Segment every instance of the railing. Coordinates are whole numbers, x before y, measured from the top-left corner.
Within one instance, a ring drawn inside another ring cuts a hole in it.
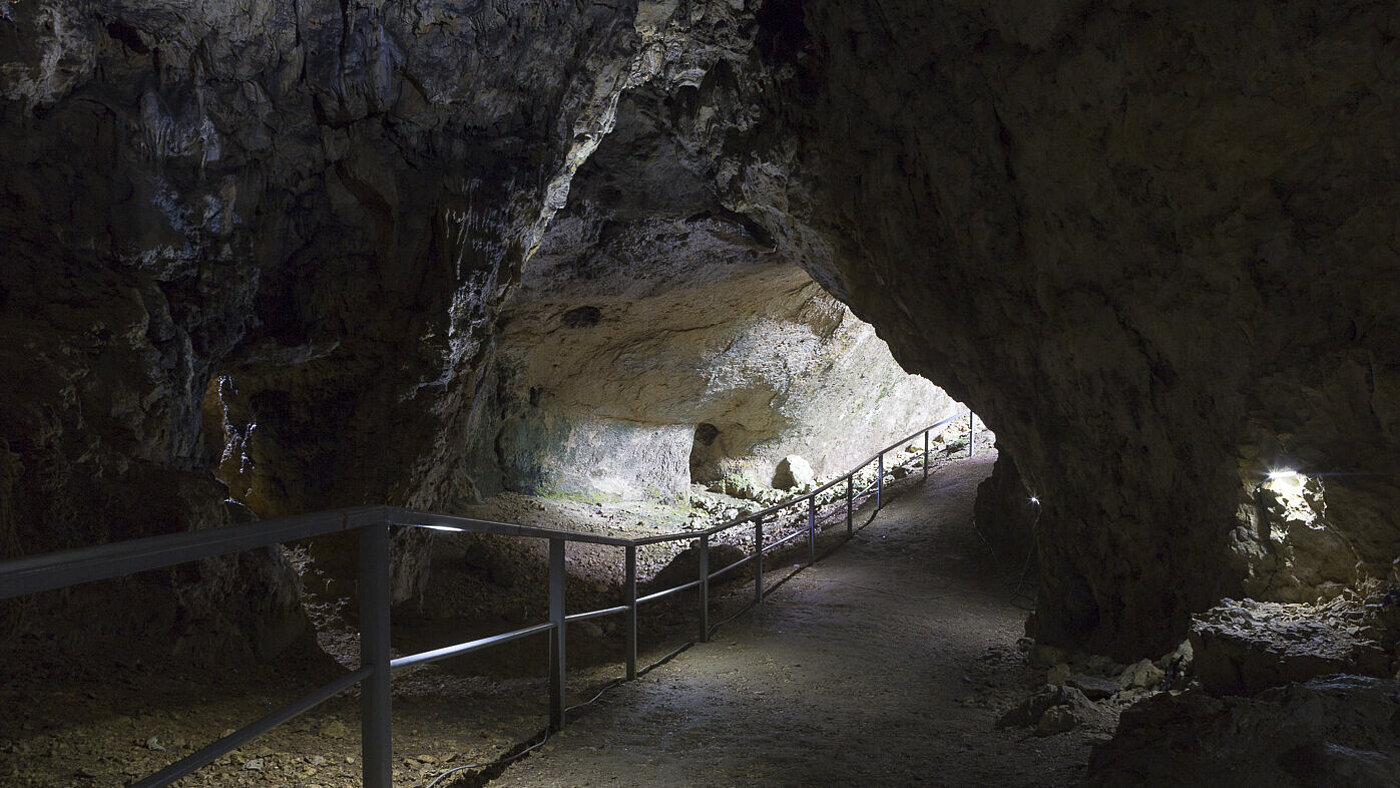
[[[808,493],[708,529],[632,539],[509,524],[381,506],[367,506],[147,538],[16,559],[0,563],[0,600],[177,565],[181,563],[334,533],[359,531],[360,667],[255,722],[220,739],[134,784],[135,788],[163,787],[231,752],[253,738],[305,712],[360,682],[363,786],[390,788],[392,772],[390,673],[395,669],[465,654],[540,633],[549,633],[550,729],[561,730],[565,724],[566,624],[607,615],[624,615],[626,679],[637,676],[637,607],[695,587],[699,589],[699,641],[707,641],[711,635],[709,591],[711,581],[748,563],[753,563],[755,605],[764,600],[764,553],[805,534],[808,542],[808,564],[816,560],[816,516],[819,496],[844,483],[846,536],[852,535],[855,500],[874,491],[877,511],[884,503],[885,455],[923,435],[923,476],[929,472],[929,433],[958,419],[968,418],[969,456],[975,453],[975,416],[969,411],[945,419],[886,447],[845,474]],[[404,527],[549,539],[549,620],[504,633],[391,659],[390,638],[389,527]],[[572,541],[623,547],[626,574],[622,605],[565,615],[565,545]],[[700,541],[698,579],[640,597],[637,593],[637,547],[692,538]],[[712,572],[708,566],[711,537],[748,524],[754,529],[754,553]],[[806,527],[764,545],[764,523],[777,520],[781,511],[806,505]],[[873,483],[855,491],[856,477],[872,463],[878,465]]]

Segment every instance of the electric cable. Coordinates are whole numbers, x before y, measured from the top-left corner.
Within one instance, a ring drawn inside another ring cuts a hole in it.
[[[1034,598],[1028,593],[1023,595],[1022,588],[1025,583],[1032,557],[1035,553],[1035,529],[1042,511],[1038,499],[1033,497],[1036,507],[1036,514],[1032,521],[1028,530],[1031,536],[1029,548],[1021,570],[1017,584],[1012,591],[1012,598],[1013,602],[1019,597],[1025,597],[1031,599],[1032,605],[1030,609],[1034,609]]]

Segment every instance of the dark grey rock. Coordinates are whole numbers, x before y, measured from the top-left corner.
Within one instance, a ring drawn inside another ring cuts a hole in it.
[[[1199,690],[1177,695],[1162,693],[1123,711],[1115,738],[1093,750],[1085,786],[1179,786],[1187,775],[1191,784],[1207,786],[1288,785],[1357,788],[1400,784],[1400,681],[1354,676],[1333,676],[1266,690],[1253,697],[1213,697]]]

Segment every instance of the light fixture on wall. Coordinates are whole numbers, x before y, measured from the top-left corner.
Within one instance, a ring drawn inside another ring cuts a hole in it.
[[[1265,477],[1254,487],[1254,497],[1260,520],[1258,532],[1258,538],[1265,548],[1271,551],[1275,549],[1272,538],[1267,505],[1264,496],[1264,487],[1268,487],[1284,510],[1289,521],[1299,521],[1315,529],[1324,527],[1316,511],[1305,495],[1305,489],[1310,480],[1309,476],[1291,467],[1281,467],[1268,470]]]

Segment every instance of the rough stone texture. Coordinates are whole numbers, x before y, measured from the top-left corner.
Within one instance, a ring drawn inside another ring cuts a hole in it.
[[[1362,559],[1353,545],[1345,523],[1328,510],[1325,479],[1320,476],[1289,475],[1278,479],[1265,479],[1255,491],[1253,505],[1243,504],[1238,521],[1249,525],[1236,528],[1232,536],[1235,550],[1246,562],[1248,570],[1243,589],[1254,599],[1282,602],[1307,602],[1333,598],[1356,583]]]
[[[508,420],[496,438],[504,475],[501,481],[505,489],[539,495],[566,494],[619,499],[645,499],[673,503],[689,500],[689,463],[695,428],[685,425],[654,426],[616,419],[597,418],[581,414],[566,416],[546,410],[527,418]]]
[[[573,180],[569,207],[556,217],[501,317],[489,397],[476,406],[474,484],[479,495],[496,491],[491,469],[499,465],[504,489],[526,492],[681,497],[691,481],[710,482],[734,476],[766,487],[785,454],[802,453],[820,474],[840,473],[884,446],[963,407],[933,385],[900,369],[874,330],[825,293],[753,221],[722,206],[705,176],[705,161],[675,138],[676,98],[651,89],[637,89],[620,100],[616,127]],[[593,457],[610,457],[613,466],[629,465],[627,484],[595,467]],[[689,469],[670,461],[678,454],[689,454]]]
[[[1385,503],[1400,500],[1400,373],[1395,226],[1400,184],[1388,141],[1400,119],[1400,11],[1376,3],[1185,3],[1061,0],[1026,8],[1013,2],[771,3],[758,46],[780,78],[747,94],[771,116],[743,162],[717,161],[717,178],[732,208],[755,216],[833,292],[878,327],[905,367],[930,377],[986,418],[1045,507],[1038,533],[1043,575],[1033,632],[1056,643],[1084,642],[1125,659],[1164,652],[1184,635],[1189,615],[1238,588],[1246,568],[1228,549],[1236,511],[1268,467],[1290,462],[1305,470],[1363,472],[1328,479],[1328,512],[1370,573],[1400,553],[1400,530]]]
[[[975,521],[979,532],[999,558],[1009,566],[1024,565],[1026,574],[1038,572],[1035,551],[1035,529],[1040,513],[1040,505],[1030,499],[1034,496],[1021,479],[1014,462],[1005,451],[999,451],[992,473],[979,487],[975,511]]]
[[[463,438],[497,310],[554,213],[563,205],[572,175],[611,127],[620,92],[654,77],[669,85],[715,54],[715,40],[682,42],[657,30],[675,6],[651,3],[642,19],[631,5],[266,2],[207,4],[152,0],[92,7],[82,2],[6,3],[0,13],[0,151],[0,233],[7,239],[0,289],[0,432],[22,471],[5,492],[7,552],[31,552],[221,524],[228,492],[263,516],[376,500],[429,507],[451,498],[461,478]],[[260,566],[202,587],[196,617],[211,614],[237,589],[232,608],[286,595],[282,571]],[[416,574],[410,560],[396,583],[399,596],[412,591]]]
[[[778,464],[772,480],[773,489],[786,490],[800,489],[814,483],[815,477],[813,470],[808,462],[800,456],[790,455],[783,458]],[[903,470],[901,467],[895,470]]]
[[[1119,685],[1125,689],[1155,689],[1166,679],[1166,673],[1149,659],[1143,659],[1125,669],[1118,679]]]
[[[1270,690],[1251,698],[1213,698],[1200,691],[1178,695],[1161,693],[1123,712],[1115,739],[1093,750],[1085,786],[1180,786],[1187,775],[1192,785],[1217,786],[1262,785],[1355,788],[1400,784],[1400,681],[1337,675]]]
[[[534,249],[541,278],[557,272],[579,298],[537,315],[534,337],[602,329],[614,309],[664,282],[649,265],[695,244],[714,271],[727,254],[744,267],[767,255],[797,264],[877,329],[898,359],[983,415],[1044,507],[1036,532],[1042,577],[1033,631],[1042,640],[1103,650],[1125,660],[1163,653],[1181,640],[1192,614],[1243,590],[1298,600],[1386,573],[1400,550],[1400,316],[1397,223],[1400,183],[1390,141],[1400,120],[1400,10],[1364,0],[1220,3],[1113,0],[846,3],[787,0],[592,4],[327,2],[202,4],[168,0],[91,3],[5,3],[0,14],[0,232],[7,239],[0,294],[0,432],[21,471],[6,488],[8,552],[25,552],[223,523],[214,469],[260,516],[374,499],[434,508],[470,499],[486,484],[499,423],[527,412],[530,384],[501,342],[504,367],[493,357],[499,313]],[[1325,534],[1260,521],[1253,491],[1267,469],[1284,464],[1327,476]],[[635,193],[602,179],[595,197],[570,200],[570,188],[612,131],[621,105]],[[594,260],[640,247],[639,283],[587,279]],[[589,413],[650,426],[709,424],[752,444],[754,437],[704,410],[666,419]],[[685,190],[705,195],[704,208],[666,198]],[[704,325],[678,310],[670,332]],[[401,596],[422,576],[409,568],[398,577]],[[550,223],[568,202],[571,221]]]
[[[1073,686],[1059,686],[1048,684],[1020,704],[1006,712],[997,722],[997,727],[1033,727],[1037,736],[1048,736],[1072,730],[1083,722],[1093,720],[1101,724],[1108,715],[1105,711],[1094,704],[1080,689]]]
[[[1324,606],[1227,600],[1196,618],[1191,629],[1194,675],[1209,692],[1251,694],[1265,688],[1334,673],[1354,673],[1384,677],[1395,676],[1400,668],[1400,654],[1388,653],[1385,641],[1395,639],[1375,629],[1368,609],[1360,604],[1349,609],[1339,604]]]

